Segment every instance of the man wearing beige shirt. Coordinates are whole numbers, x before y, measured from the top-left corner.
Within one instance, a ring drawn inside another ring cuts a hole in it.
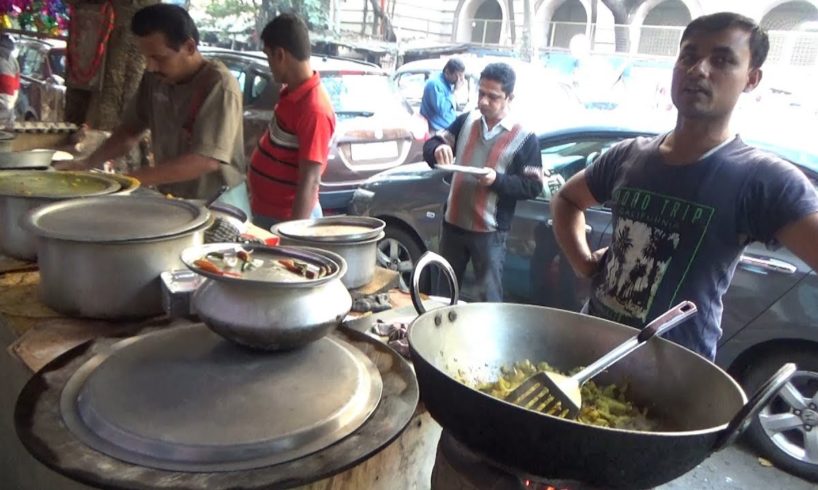
[[[155,185],[161,192],[184,198],[206,198],[214,196],[223,185],[234,186],[242,181],[244,172],[242,105],[242,96],[235,78],[220,62],[205,60],[198,50],[198,30],[187,12],[180,7],[168,4],[156,4],[142,9],[133,16],[131,27],[139,49],[146,61],[146,70],[136,95],[127,106],[120,124],[105,143],[85,160],[64,164],[62,168],[83,169],[101,166],[104,162],[124,155],[138,142],[145,130],[151,130],[153,152],[156,166],[139,169],[131,174],[145,185]]]

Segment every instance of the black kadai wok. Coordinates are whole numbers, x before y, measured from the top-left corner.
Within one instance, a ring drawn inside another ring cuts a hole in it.
[[[451,285],[456,282],[450,266],[439,256],[428,252],[418,262],[412,278],[413,301],[421,314],[410,326],[408,339],[423,402],[435,420],[460,441],[473,450],[523,476],[573,480],[605,488],[649,488],[671,481],[697,466],[712,453],[732,443],[758,411],[785,384],[796,368],[792,363],[785,366],[748,401],[741,387],[725,372],[701,356],[665,339],[655,338],[595,378],[599,384],[627,385],[630,400],[647,409],[657,424],[654,431],[646,432],[593,426],[529,410],[491,396],[472,387],[475,381],[491,381],[500,377],[500,368],[527,359],[535,363],[544,361],[565,372],[589,364],[635,333],[634,328],[576,313],[538,306],[492,303],[477,303],[445,307],[424,312],[417,290],[420,273],[430,262],[442,266]]]

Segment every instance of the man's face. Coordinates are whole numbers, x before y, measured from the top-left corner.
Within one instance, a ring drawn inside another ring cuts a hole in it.
[[[761,81],[761,69],[750,67],[751,55],[749,44],[750,33],[740,28],[730,28],[721,31],[710,33],[696,33],[681,43],[679,56],[674,67],[671,91],[672,99],[681,116],[690,119],[718,119],[731,114],[742,92],[751,91]]]
[[[286,69],[285,60],[285,50],[279,47],[275,48],[270,48],[265,46],[263,50],[267,57],[268,65],[274,78],[277,83],[286,83],[285,78]]]
[[[501,82],[488,79],[481,78],[479,82],[478,101],[478,107],[482,115],[488,120],[496,120],[504,117],[507,113],[513,95],[504,93]]]
[[[146,60],[146,70],[157,75],[164,81],[168,83],[178,83],[190,77],[189,69],[190,65],[189,61],[196,53],[195,43],[191,38],[187,41],[177,50],[172,49],[168,44],[165,35],[159,31],[144,37],[136,36],[136,42],[139,50]]]
[[[444,77],[447,81],[449,83],[453,85],[458,85],[462,84],[465,76],[464,71],[450,71],[444,70]]]

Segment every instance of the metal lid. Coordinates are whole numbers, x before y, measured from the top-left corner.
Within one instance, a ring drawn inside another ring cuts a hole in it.
[[[119,183],[105,176],[86,172],[39,172],[17,171],[5,171],[0,173],[0,196],[49,198],[60,199],[79,197],[97,196],[117,192],[121,187]]]
[[[283,246],[269,247],[265,245],[226,243],[213,243],[188,247],[181,254],[181,261],[194,272],[212,279],[222,281],[297,287],[312,287],[343,276],[347,269],[346,261],[340,256],[332,252],[305,247],[289,247]],[[313,265],[319,268],[325,268],[326,273],[322,277],[311,279],[288,271],[276,263],[281,260],[293,260]],[[254,263],[254,268],[241,272],[242,260],[236,259],[235,264],[229,263],[218,256],[232,257],[241,250],[248,252]],[[219,274],[202,268],[195,263],[203,258],[229,274]]]
[[[161,331],[119,342],[111,350],[90,359],[72,375],[61,394],[60,407],[65,424],[74,435],[90,447],[121,460],[144,466],[177,471],[233,471],[264,467],[294,460],[329,446],[357,430],[376,409],[383,389],[383,382],[375,364],[359,350],[336,337],[326,337],[300,349],[276,354],[261,353],[236,346],[199,324]]]
[[[206,224],[210,217],[209,211],[203,207],[181,200],[161,197],[131,196],[111,196],[62,201],[38,208],[24,218],[22,225],[37,236],[73,241],[105,243],[155,239],[173,236],[195,230]]]
[[[379,219],[365,216],[335,216],[323,218],[289,221],[276,225],[274,233],[293,238],[312,241],[327,242],[350,242],[368,240],[378,236],[385,226],[385,222]]]

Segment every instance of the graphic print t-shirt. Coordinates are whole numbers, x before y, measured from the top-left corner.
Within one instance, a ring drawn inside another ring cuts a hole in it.
[[[771,244],[779,228],[818,210],[818,198],[812,185],[796,167],[770,154],[746,145],[739,137],[697,162],[689,165],[668,165],[659,153],[659,146],[664,137],[639,138],[622,142],[600,157],[586,172],[587,183],[597,202],[610,204],[613,212],[612,242],[603,260],[600,271],[593,279],[588,313],[640,328],[682,300],[694,301],[699,311],[692,319],[664,336],[713,360],[721,333],[722,297],[729,285],[739,258],[745,246],[754,240]]]

